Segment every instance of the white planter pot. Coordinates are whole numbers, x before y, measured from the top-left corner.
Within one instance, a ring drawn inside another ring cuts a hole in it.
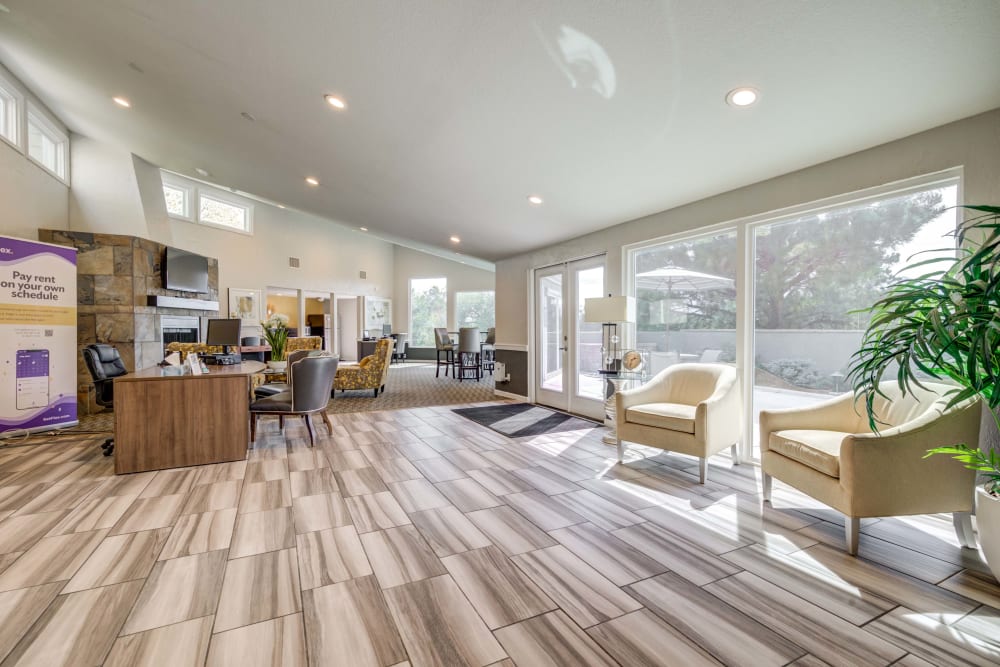
[[[287,359],[282,361],[267,361],[268,366],[271,370],[278,371],[285,371],[287,364]]]
[[[982,485],[976,488],[976,514],[980,546],[983,554],[994,576],[1000,581],[1000,498],[987,493]]]

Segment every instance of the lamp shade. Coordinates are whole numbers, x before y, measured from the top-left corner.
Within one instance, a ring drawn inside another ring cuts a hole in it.
[[[634,297],[626,296],[608,296],[610,297],[589,298],[585,299],[584,316],[585,322],[636,322],[636,303]]]

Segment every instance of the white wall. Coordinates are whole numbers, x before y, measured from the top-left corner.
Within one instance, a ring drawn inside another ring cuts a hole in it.
[[[274,286],[325,293],[340,293],[391,297],[393,286],[393,245],[320,217],[239,197],[229,192],[189,181],[193,187],[242,200],[254,207],[252,236],[169,218],[162,196],[162,179],[158,168],[140,158],[85,137],[73,136],[73,188],[71,194],[70,229],[137,236],[219,259],[220,300],[228,302],[228,288],[261,289]],[[289,267],[289,257],[299,257],[300,268]],[[362,270],[367,273],[367,279],[359,279]]]
[[[394,331],[410,331],[409,320],[409,281],[413,278],[446,278],[448,295],[448,329],[454,331],[459,328],[455,318],[455,293],[461,291],[483,291],[496,289],[496,273],[482,269],[415,250],[399,246],[394,246],[395,266],[395,279],[392,322]]]
[[[562,243],[497,262],[497,344],[529,344],[528,315],[529,273],[531,269],[607,251],[608,288],[615,293],[622,294],[623,246],[666,235],[733,220],[964,165],[963,203],[1000,204],[1000,108],[867,150],[676,208],[624,223]]]
[[[69,187],[29,159],[24,152],[0,139],[0,233],[11,236],[37,241],[37,228],[68,229],[68,197]],[[27,99],[40,108],[58,128],[66,132],[65,126],[55,118],[27,88],[4,67],[0,65],[0,74]],[[25,137],[24,114],[22,114],[21,125],[22,144],[26,145]]]

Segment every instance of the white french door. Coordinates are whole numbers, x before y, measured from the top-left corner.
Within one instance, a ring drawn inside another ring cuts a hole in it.
[[[603,379],[586,375],[600,368],[601,352],[601,324],[583,322],[584,300],[605,295],[605,256],[601,255],[535,270],[534,290],[535,316],[534,356],[535,396],[537,403],[597,419],[603,419]]]

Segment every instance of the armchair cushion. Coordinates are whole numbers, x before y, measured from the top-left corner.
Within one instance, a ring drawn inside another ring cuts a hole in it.
[[[626,421],[637,424],[693,434],[695,433],[695,420],[696,406],[673,403],[650,403],[632,407],[626,410]]]
[[[795,429],[776,432],[771,434],[769,444],[771,450],[820,472],[835,478],[840,478],[840,451],[842,442],[850,433],[825,430]]]
[[[251,405],[250,410],[264,412],[292,412],[292,396],[291,392],[287,391],[276,395],[254,401]]]

